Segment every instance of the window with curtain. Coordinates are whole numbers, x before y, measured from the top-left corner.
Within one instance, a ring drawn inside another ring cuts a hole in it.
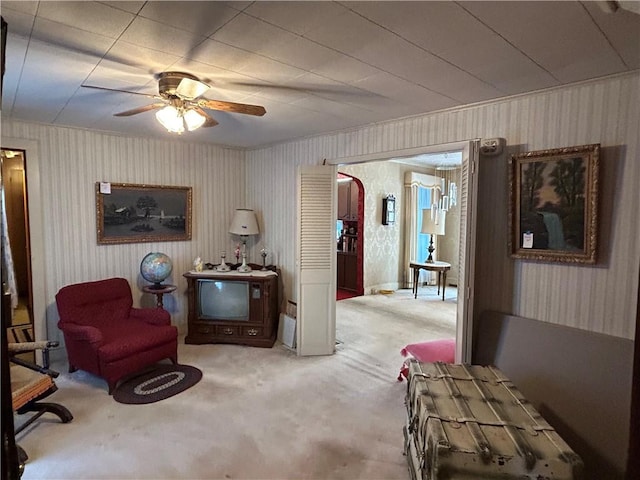
[[[425,262],[428,256],[428,247],[430,238],[429,234],[421,233],[422,223],[423,209],[431,209],[431,188],[427,188],[420,186],[418,188],[417,202],[415,215],[417,220],[416,239],[416,260],[419,262]]]
[[[404,282],[405,288],[411,288],[413,284],[412,272],[409,266],[411,262],[423,263],[428,256],[429,235],[420,233],[422,222],[422,208],[431,209],[432,189],[440,184],[438,178],[432,175],[415,172],[405,172],[404,219],[405,228],[404,269]],[[419,275],[424,276],[429,272],[421,271]]]

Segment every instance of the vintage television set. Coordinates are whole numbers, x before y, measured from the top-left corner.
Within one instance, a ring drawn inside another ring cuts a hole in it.
[[[188,332],[184,342],[190,344],[217,343],[232,343],[263,347],[271,347],[275,342],[277,334],[278,312],[278,274],[274,267],[267,271],[260,271],[261,265],[246,274],[235,271],[226,272],[206,271],[202,272],[189,272],[184,274],[188,284]]]
[[[209,279],[197,279],[198,318],[205,320],[211,320],[248,321],[250,309],[250,285],[248,281],[219,280]],[[254,295],[259,297],[261,294],[259,285],[254,285]]]

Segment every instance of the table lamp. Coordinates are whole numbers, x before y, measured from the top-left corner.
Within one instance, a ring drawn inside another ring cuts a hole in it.
[[[432,218],[432,213],[431,209],[422,209],[422,222],[421,233],[431,235],[428,249],[429,255],[425,263],[434,263],[433,257],[432,255],[435,250],[433,243],[434,235],[445,235],[445,226],[446,212],[442,210],[439,210],[434,213],[435,218]]]
[[[243,242],[242,265],[237,268],[238,272],[249,272],[253,269],[246,263],[246,242],[249,235],[256,235],[260,233],[254,210],[248,209],[236,209],[231,225],[229,229],[229,233],[240,236]]]

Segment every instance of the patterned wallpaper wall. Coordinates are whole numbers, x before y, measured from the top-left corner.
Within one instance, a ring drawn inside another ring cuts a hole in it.
[[[45,263],[35,267],[46,283],[43,295],[50,327],[55,324],[54,294],[62,285],[120,274],[139,286],[138,266],[143,255],[152,250],[161,250],[173,257],[175,272],[172,280],[180,287],[167,304],[177,324],[183,328],[186,319],[185,284],[180,273],[189,269],[195,256],[216,260],[223,249],[230,251],[235,242],[226,232],[235,207],[249,207],[257,211],[262,232],[259,238],[250,241],[250,257],[257,261],[256,250],[261,243],[273,252],[271,260],[281,267],[285,298],[295,299],[295,240],[297,165],[319,165],[325,160],[481,138],[504,137],[508,142],[507,155],[480,159],[479,173],[478,221],[475,312],[489,309],[628,338],[634,337],[640,255],[640,223],[637,207],[640,203],[640,170],[638,130],[640,118],[639,72],[569,86],[316,137],[310,137],[246,152],[173,140],[162,141],[3,120],[2,139],[11,137],[33,141],[39,148]],[[506,194],[508,153],[589,144],[602,143],[600,234],[600,259],[597,266],[576,266],[510,260],[507,250]],[[190,242],[97,246],[95,237],[94,182],[103,181],[194,186],[194,239]],[[135,289],[136,303],[153,302]]]
[[[381,289],[399,289],[405,284],[404,253],[404,235],[405,231],[404,218],[404,172],[409,171],[415,171],[423,173],[432,173],[434,169],[422,169],[394,162],[383,161],[364,164],[338,166],[338,171],[356,177],[362,181],[365,189],[364,273],[364,284],[365,294],[373,293]],[[392,225],[382,225],[382,201],[388,194],[396,197],[396,222]]]
[[[192,144],[181,141],[164,141],[126,137],[83,130],[4,121],[2,127],[2,147],[13,147],[9,138],[35,139],[38,147],[41,204],[43,223],[41,227],[44,234],[44,265],[34,265],[34,274],[45,279],[44,299],[35,298],[45,303],[49,338],[54,339],[58,336],[55,294],[64,285],[116,276],[127,278],[133,287],[134,305],[155,306],[155,297],[141,292],[141,286],[147,283],[139,275],[140,262],[147,252],[162,251],[173,259],[173,274],[167,281],[177,285],[177,292],[164,297],[165,308],[172,314],[173,322],[186,332],[186,281],[181,275],[192,268],[193,259],[198,256],[218,264],[220,252],[226,248],[228,258],[236,241],[227,232],[234,210],[245,205],[245,170],[244,151]],[[98,181],[159,185],[193,186],[193,237],[191,241],[97,245],[94,184]],[[27,151],[27,175],[29,179],[29,151]]]
[[[492,309],[541,320],[629,338],[634,337],[640,255],[640,243],[628,240],[640,237],[640,216],[636,213],[640,199],[640,164],[638,148],[639,99],[640,74],[635,73],[454,109],[276,145],[247,153],[247,194],[251,204],[269,205],[270,242],[287,253],[281,257],[280,264],[286,272],[285,287],[287,296],[294,296],[295,257],[294,253],[295,219],[296,164],[322,164],[323,160],[384,153],[391,150],[443,144],[477,138],[504,137],[509,145],[507,152],[536,150],[594,143],[602,143],[601,261],[594,267],[515,261],[510,259],[507,249],[507,156],[480,158],[479,179],[475,313]]]

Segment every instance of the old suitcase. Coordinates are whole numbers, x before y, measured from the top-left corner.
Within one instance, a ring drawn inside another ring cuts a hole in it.
[[[412,480],[473,479],[520,479],[553,480],[582,478],[583,462],[541,416],[499,369],[492,367],[439,363],[422,363],[412,359],[409,363],[406,403],[407,423],[404,428],[405,450]]]

